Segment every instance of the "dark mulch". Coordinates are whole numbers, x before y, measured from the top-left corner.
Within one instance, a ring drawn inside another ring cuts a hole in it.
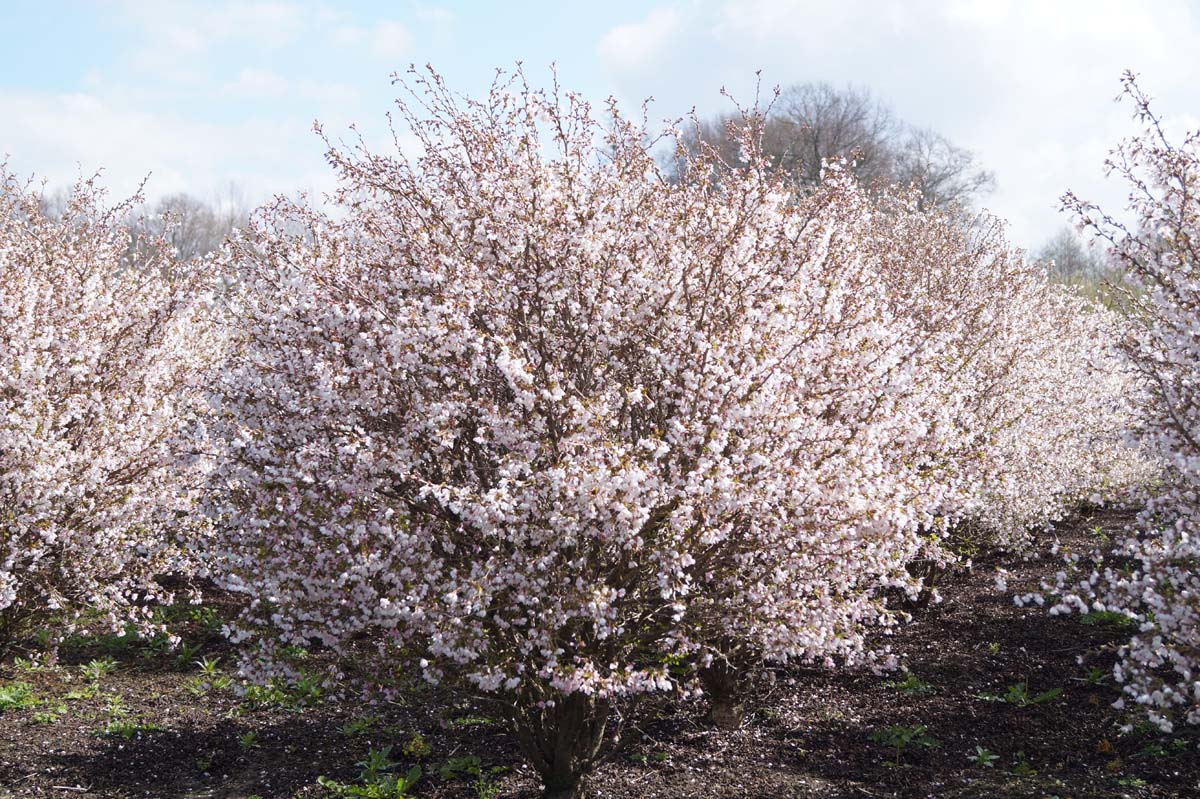
[[[636,740],[599,771],[592,783],[596,797],[740,797],[826,799],[858,797],[1073,797],[1200,797],[1200,735],[1191,729],[1164,736],[1110,705],[1119,695],[1110,675],[1114,649],[1129,633],[1116,624],[1083,624],[1078,616],[1052,617],[1038,607],[1018,608],[992,584],[995,567],[1012,571],[1011,584],[1031,585],[1059,568],[1057,558],[1015,563],[993,554],[945,581],[943,603],[915,613],[914,623],[899,630],[890,641],[912,676],[792,669],[761,682],[754,711],[738,731],[716,731],[705,725],[700,704],[665,705],[645,713],[634,732]],[[481,708],[456,706],[430,689],[403,703],[375,706],[320,701],[305,707],[248,706],[228,688],[198,693],[199,670],[166,651],[85,643],[69,648],[60,667],[35,672],[8,664],[0,669],[0,685],[26,681],[41,704],[0,712],[0,796],[108,798],[319,797],[330,795],[315,782],[320,775],[351,782],[368,750],[390,744],[403,769],[417,761],[426,770],[413,795],[441,799],[476,796],[536,797],[536,779],[520,762],[510,736]],[[1103,511],[1061,527],[1056,534],[1078,549],[1096,542],[1095,524],[1113,532],[1129,522],[1132,514]],[[502,769],[488,779],[493,795],[468,778],[442,779],[437,768],[448,759],[468,755]],[[118,660],[118,670],[101,677],[95,696],[66,698],[88,686],[81,665],[106,653]],[[876,739],[880,733],[924,724],[927,747],[911,744],[898,754]],[[208,625],[183,635],[198,647],[195,657],[234,658]],[[988,767],[971,760],[979,746],[995,757]],[[114,720],[140,729],[102,731]],[[430,750],[414,751],[414,734]]]

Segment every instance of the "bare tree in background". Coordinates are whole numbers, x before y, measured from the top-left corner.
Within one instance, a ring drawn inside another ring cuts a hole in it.
[[[249,213],[238,191],[232,186],[227,193],[210,204],[184,192],[167,196],[157,202],[151,213],[146,216],[145,223],[150,233],[164,236],[176,250],[180,261],[186,262],[202,257],[219,248],[227,235],[244,222]]]
[[[773,167],[791,176],[802,192],[819,183],[824,162],[844,158],[850,162],[852,171],[866,187],[879,187],[895,183],[913,186],[919,193],[919,203],[932,207],[968,206],[974,198],[994,188],[994,175],[980,167],[974,155],[931,130],[916,128],[899,120],[865,89],[852,87],[838,89],[827,83],[802,83],[783,88],[763,119],[763,140],[765,153]],[[736,129],[745,122],[741,114],[727,114],[700,122],[684,143],[693,152],[704,143],[717,149],[726,164],[741,165]]]
[[[919,204],[923,207],[969,207],[974,199],[994,189],[994,177],[991,172],[980,168],[973,153],[957,146],[940,134],[928,129],[911,128],[906,133],[898,149],[893,156],[892,181],[901,185],[914,187],[919,193]]]
[[[1060,282],[1081,284],[1095,282],[1111,277],[1112,267],[1102,252],[1086,245],[1071,227],[1063,227],[1037,252],[1036,259],[1046,263],[1049,275]]]
[[[177,193],[163,197],[151,205],[141,201],[144,184],[139,187],[135,201],[124,204],[126,215],[121,224],[129,234],[129,247],[124,266],[147,261],[157,245],[154,240],[164,239],[176,256],[169,262],[184,264],[204,257],[220,248],[229,234],[249,220],[250,210],[239,188],[232,183],[224,193],[214,195],[212,201],[207,202],[187,193]],[[51,189],[44,184],[36,194],[39,210],[48,220],[60,220],[69,214],[72,194],[63,188]]]
[[[60,187],[51,192],[43,191],[38,195],[40,211],[49,219],[58,220],[64,215],[70,198],[70,192]]]
[[[873,99],[867,91],[851,88],[840,91],[825,83],[793,85],[781,93],[763,131],[766,150],[776,167],[792,175],[804,185],[810,186],[819,183],[823,160],[855,155],[855,172],[864,183],[869,185],[886,179],[891,173],[893,156],[891,143],[897,135],[899,126],[887,108]]]

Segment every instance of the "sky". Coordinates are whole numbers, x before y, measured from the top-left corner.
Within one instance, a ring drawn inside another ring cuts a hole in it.
[[[1068,189],[1113,209],[1124,205],[1123,187],[1103,177],[1104,154],[1123,137],[1137,133],[1129,105],[1114,103],[1123,70],[1133,69],[1172,131],[1200,129],[1200,0],[1039,0],[896,0],[793,0],[541,2],[325,2],[301,0],[0,0],[0,153],[11,171],[61,186],[102,169],[103,182],[117,197],[131,192],[146,176],[149,199],[184,191],[210,201],[233,194],[253,204],[278,193],[329,191],[334,182],[312,123],[320,121],[331,138],[352,138],[351,124],[373,148],[391,146],[386,115],[398,93],[390,77],[414,64],[434,66],[457,92],[479,97],[500,69],[521,63],[533,84],[546,82],[552,63],[562,85],[599,101],[612,95],[629,108],[652,96],[651,119],[667,121],[695,109],[702,117],[732,109],[721,89],[750,102],[759,72],[765,87],[816,80],[867,88],[906,122],[934,129],[975,154],[996,176],[997,187],[980,205],[1009,221],[1011,242],[1035,250],[1069,221],[1058,210],[1058,197]]]

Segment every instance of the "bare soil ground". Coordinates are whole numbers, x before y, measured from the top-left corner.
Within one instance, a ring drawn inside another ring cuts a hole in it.
[[[700,703],[649,708],[637,725],[635,740],[601,768],[592,783],[594,796],[614,799],[708,797],[828,799],[859,797],[1074,797],[1200,797],[1200,736],[1192,729],[1164,735],[1110,705],[1120,695],[1111,678],[1114,647],[1130,633],[1114,618],[1050,617],[1042,608],[1018,608],[992,584],[995,567],[1002,565],[1027,584],[1056,571],[1057,559],[1013,563],[991,554],[945,581],[942,603],[921,611],[889,641],[910,671],[888,675],[790,669],[759,685],[753,711],[739,730],[718,732],[705,724]],[[410,793],[415,797],[536,797],[536,778],[521,762],[509,733],[480,707],[457,706],[431,689],[419,690],[402,703],[348,706],[312,696],[262,694],[252,702],[222,683],[234,658],[218,633],[220,604],[175,622],[194,651],[179,654],[124,638],[75,641],[55,667],[36,669],[9,661],[0,668],[0,797],[231,799],[333,796],[317,777],[353,783],[369,750],[389,746],[400,774],[419,764],[424,773]],[[1056,534],[1079,549],[1097,540],[1097,527],[1113,533],[1132,518],[1128,513],[1102,511],[1060,527]],[[204,657],[221,658],[215,674],[205,675],[194,663]],[[107,674],[86,665],[106,658],[116,666]],[[900,748],[885,743],[907,737],[912,739]]]

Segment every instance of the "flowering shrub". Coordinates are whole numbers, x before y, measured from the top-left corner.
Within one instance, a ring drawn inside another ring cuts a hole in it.
[[[870,659],[863,627],[892,620],[881,587],[917,588],[904,568],[922,547],[918,526],[932,524],[920,453],[933,426],[918,416],[916,376],[929,356],[907,320],[890,312],[883,279],[860,255],[872,211],[852,181],[835,174],[813,195],[797,201],[756,164],[721,182],[666,179],[654,161],[645,131],[610,107],[604,127],[581,100],[503,83],[482,103],[457,100],[435,79],[421,82],[422,120],[400,106],[424,150],[415,162],[358,150],[329,152],[342,181],[334,217],[283,201],[263,211],[252,236],[233,242],[226,258],[246,282],[231,308],[232,362],[216,384],[207,434],[226,448],[214,470],[210,513],[220,527],[213,569],[252,601],[234,636],[258,644],[244,665],[252,675],[288,673],[282,647],[319,645],[340,653],[367,651],[381,683],[414,662],[429,680],[457,679],[510,700],[522,746],[552,792],[571,794],[603,747],[609,707],[622,697],[688,687],[687,662],[718,671],[758,659]],[[711,174],[701,155],[693,174]]]
[[[906,568],[918,557],[946,558],[937,536],[947,522],[973,521],[1009,538],[1060,513],[1081,496],[1128,482],[1140,463],[1122,452],[1113,431],[1127,421],[1130,376],[1098,339],[1115,321],[1048,282],[995,234],[974,235],[955,216],[869,200],[835,164],[815,191],[798,198],[771,174],[757,148],[754,124],[742,125],[745,168],[714,168],[715,152],[676,150],[682,166],[667,179],[651,154],[656,140],[610,105],[600,120],[576,95],[530,91],[519,75],[476,102],[453,97],[434,74],[399,111],[422,146],[416,159],[331,147],[328,157],[341,178],[332,215],[283,199],[259,212],[252,232],[231,242],[223,258],[239,282],[229,304],[230,361],[212,387],[205,447],[216,453],[206,508],[218,529],[208,556],[214,574],[249,600],[233,637],[250,645],[242,668],[256,678],[295,675],[288,659],[297,647],[349,655],[384,690],[410,670],[496,695],[508,703],[524,751],[553,794],[573,795],[605,746],[612,705],[643,693],[704,688],[718,706],[736,703],[739,674],[759,661],[887,662],[864,638],[870,628],[896,622],[885,588],[917,593],[922,583]]]
[[[1123,94],[1135,104],[1137,119],[1147,127],[1141,135],[1124,142],[1111,154],[1106,167],[1130,185],[1129,209],[1137,218],[1132,231],[1091,204],[1069,194],[1063,200],[1084,226],[1109,245],[1135,289],[1128,297],[1135,326],[1127,341],[1128,356],[1146,384],[1150,403],[1144,428],[1134,431],[1150,455],[1160,459],[1165,470],[1161,489],[1141,516],[1139,526],[1116,549],[1112,563],[1097,554],[1087,558],[1073,557],[1073,568],[1059,577],[1060,600],[1055,611],[1112,610],[1140,621],[1139,631],[1122,650],[1115,674],[1129,697],[1149,710],[1152,719],[1169,731],[1175,717],[1200,724],[1200,528],[1200,250],[1200,131],[1189,134],[1179,146],[1169,140],[1131,74],[1125,74]]]
[[[1071,290],[1046,280],[1043,270],[1005,243],[1000,223],[984,218],[975,226],[964,226],[958,217],[934,211],[917,212],[898,195],[870,241],[874,261],[885,272],[896,313],[914,320],[926,347],[939,354],[919,376],[925,390],[924,418],[941,418],[939,439],[931,443],[929,480],[949,482],[938,515],[1006,547],[1022,551],[1030,546],[1030,530],[1056,520],[1083,501],[1117,498],[1148,480],[1151,472],[1137,451],[1125,445],[1119,432],[1135,418],[1136,380],[1117,349],[1121,323],[1111,311],[1090,305]]]
[[[137,198],[104,211],[102,194],[90,181],[79,183],[59,220],[43,215],[38,194],[0,168],[0,364],[0,555],[0,645],[9,642],[30,624],[51,614],[74,618],[84,609],[96,609],[112,627],[130,618],[145,624],[148,603],[169,598],[153,577],[190,568],[168,534],[191,508],[186,471],[176,468],[172,442],[194,407],[194,378],[212,342],[201,308],[193,301],[195,280],[176,269],[167,249],[151,239],[134,239],[118,221],[131,212]]]

